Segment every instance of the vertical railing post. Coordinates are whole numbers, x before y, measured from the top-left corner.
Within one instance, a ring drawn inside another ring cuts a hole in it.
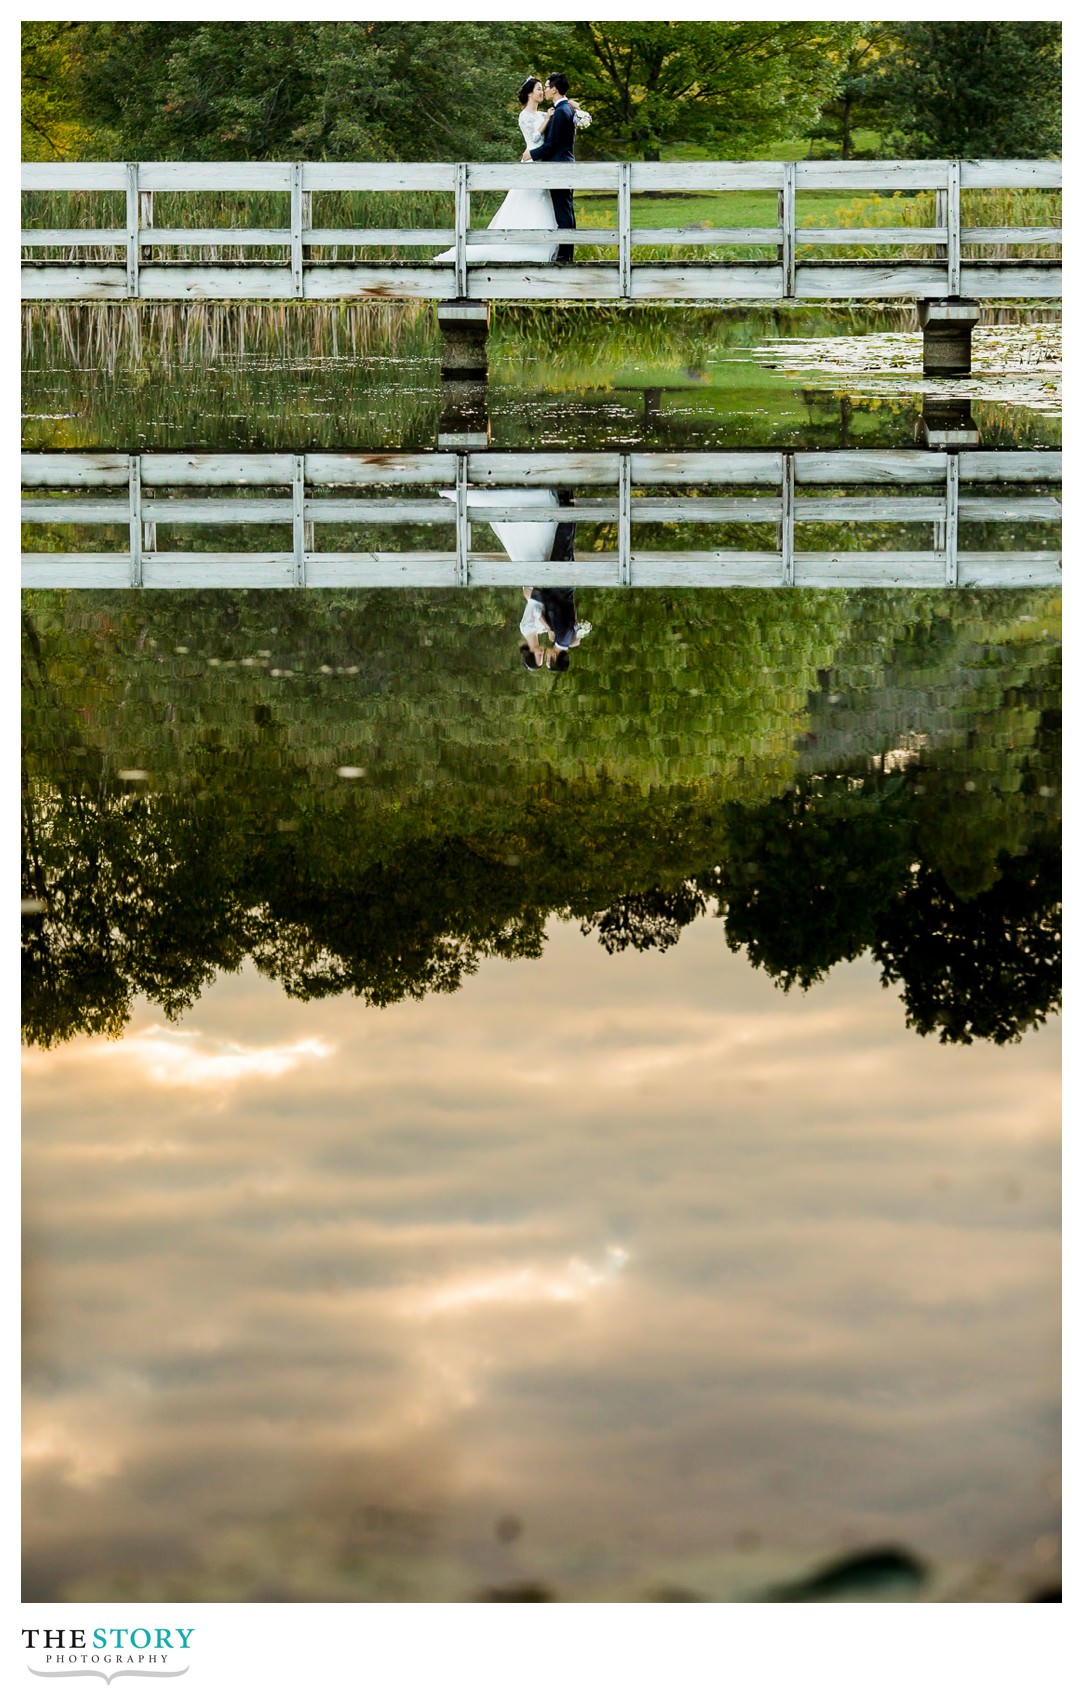
[[[795,579],[794,537],[795,533],[794,511],[795,471],[794,457],[792,451],[784,451],[782,459],[781,512],[781,531],[782,585],[793,586]]]
[[[154,229],[154,191],[139,190],[139,226],[141,232]],[[141,235],[139,244],[140,256],[144,247],[150,248],[150,244]]]
[[[783,209],[783,298],[794,299],[796,292],[796,163],[791,161],[784,163]]]
[[[948,219],[947,204],[947,189],[937,189],[935,193],[935,201],[934,224],[939,229],[944,229],[946,237]],[[942,243],[937,243],[934,252],[937,259],[946,262],[948,257],[948,250],[946,241]]]
[[[311,232],[313,224],[313,194],[311,190],[303,189],[301,195],[302,262],[308,256],[308,236]]]
[[[468,458],[466,454],[456,456],[456,577],[458,585],[465,586],[469,581],[470,528],[467,507],[467,472]]]
[[[456,165],[455,192],[455,247],[456,293],[461,299],[467,296],[466,234],[469,224],[469,190],[466,164],[461,162]]]
[[[139,165],[130,161],[127,165],[126,206],[126,293],[129,298],[137,298],[139,291],[139,264],[140,254],[139,231],[140,204],[138,182]]]
[[[631,477],[630,456],[625,453],[619,459],[618,510],[618,580],[621,585],[630,585],[631,579]]]
[[[291,166],[291,264],[293,297],[300,298],[303,294],[303,226],[302,163],[294,162]]]
[[[305,456],[296,454],[293,458],[292,496],[292,528],[294,567],[294,584],[302,588],[306,581],[304,500]]]
[[[947,233],[948,295],[954,297],[961,296],[961,161],[952,159],[948,164],[947,201]]]
[[[618,192],[618,257],[620,281],[620,294],[622,299],[629,299],[631,294],[631,164],[626,162],[619,165]]]
[[[142,585],[142,524],[140,459],[139,455],[130,455],[128,459],[129,516],[130,583],[134,589]]]
[[[958,529],[959,507],[959,462],[957,454],[947,454],[945,538],[945,585],[953,588],[958,586]]]

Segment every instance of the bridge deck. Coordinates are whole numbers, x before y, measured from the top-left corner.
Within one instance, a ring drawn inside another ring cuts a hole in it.
[[[1059,225],[987,226],[965,216],[975,193],[991,188],[1060,190],[1060,161],[885,161],[699,162],[690,164],[582,163],[572,167],[575,189],[610,199],[614,223],[582,229],[566,238],[579,248],[609,250],[604,259],[570,267],[493,260],[493,246],[520,252],[536,241],[544,257],[555,232],[494,231],[471,224],[471,195],[512,189],[566,187],[570,167],[546,165],[267,162],[34,164],[23,166],[24,195],[78,196],[65,222],[30,223],[22,232],[25,299],[389,299],[751,301],[904,298],[1051,299],[1062,294],[1059,257],[990,257],[988,249],[1060,247]],[[896,226],[802,223],[802,195],[875,193],[901,218]],[[406,211],[430,212],[421,224],[361,226],[314,217],[317,196],[406,197]],[[636,224],[637,195],[716,194],[720,217],[707,226],[655,229]],[[735,226],[723,214],[726,193],[774,190],[778,213],[773,225]],[[199,221],[190,197],[232,196],[228,222],[212,228]],[[905,196],[933,192],[934,222],[907,226]],[[823,260],[823,249],[875,247],[876,258]],[[175,222],[155,225],[155,195],[168,196]],[[453,217],[446,227],[432,227],[432,197]],[[412,257],[416,249],[447,250],[447,263]],[[100,203],[102,223],[86,223],[88,194]],[[252,225],[247,215],[257,196],[270,217]],[[718,258],[734,247],[753,251],[753,257]],[[896,251],[916,248],[933,249],[924,259]],[[409,258],[386,257],[386,249],[411,251]]]
[[[1061,456],[1053,451],[889,451],[679,453],[193,454],[27,454],[21,478],[27,494],[22,515],[26,526],[119,527],[127,546],[110,552],[32,552],[22,555],[23,587],[112,588],[520,585],[525,582],[624,587],[668,585],[1005,587],[1060,583],[1060,555],[1052,549],[1019,550],[1013,539],[1020,523],[1059,524]],[[550,524],[573,523],[581,543],[579,559],[513,559],[474,549],[473,524]],[[315,536],[322,527],[444,526],[455,546],[441,550],[317,549]],[[921,525],[931,547],[884,550],[798,548],[808,527],[840,523]],[[158,549],[158,527],[281,527],[283,548],[223,551]],[[636,529],[688,525],[768,527],[743,548],[637,548]],[[1001,550],[960,548],[960,527],[974,524],[1011,527],[1012,547]],[[557,507],[556,490],[576,491],[574,506]]]

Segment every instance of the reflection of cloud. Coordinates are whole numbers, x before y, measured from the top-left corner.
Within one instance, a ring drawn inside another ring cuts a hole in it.
[[[372,1010],[345,996],[311,1010],[247,970],[207,990],[195,1029],[139,1025],[119,1044],[78,1041],[28,1058],[26,1093],[28,1463],[25,1531],[39,1597],[123,1598],[133,1564],[156,1598],[260,1598],[279,1585],[299,1598],[460,1598],[506,1579],[492,1527],[504,1512],[522,1519],[530,1570],[568,1598],[630,1591],[632,1571],[725,1598],[750,1586],[740,1531],[757,1531],[765,1584],[810,1568],[849,1542],[900,1541],[947,1565],[990,1554],[1017,1576],[1057,1519],[1042,1483],[1057,1463],[1059,1180],[1056,1023],[1011,1047],[954,1049],[915,1037],[870,962],[845,965],[807,995],[781,996],[703,920],[667,955],[608,957],[573,925],[556,925],[542,961],[488,961],[455,997]],[[146,1088],[154,1069],[165,1083],[226,1084],[221,1094]],[[632,1284],[618,1246],[633,1248]]]
[[[616,1246],[607,1248],[605,1260],[600,1266],[594,1266],[579,1258],[571,1258],[561,1269],[548,1271],[522,1267],[490,1274],[479,1273],[438,1283],[410,1299],[405,1307],[406,1315],[428,1315],[469,1310],[479,1306],[512,1306],[581,1303],[598,1288],[612,1284],[628,1261],[628,1253]]]
[[[154,1025],[124,1038],[125,1056],[157,1084],[203,1088],[236,1084],[249,1079],[275,1079],[293,1070],[305,1059],[329,1057],[336,1048],[317,1039],[305,1039],[277,1046],[251,1047],[223,1039],[211,1039],[198,1030],[180,1030]],[[114,1044],[94,1044],[91,1048],[94,1055],[106,1061],[117,1056]]]

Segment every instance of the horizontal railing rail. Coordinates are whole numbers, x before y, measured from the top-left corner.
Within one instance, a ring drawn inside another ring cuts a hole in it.
[[[504,299],[844,299],[883,297],[1059,298],[1062,290],[1058,257],[984,259],[964,249],[1060,246],[1060,226],[963,224],[963,195],[974,189],[1060,189],[1060,161],[851,161],[639,163],[585,162],[570,168],[575,191],[615,197],[615,224],[561,235],[575,247],[606,250],[602,257],[571,271],[547,264],[554,231],[491,230],[471,224],[471,197],[480,193],[569,186],[568,165],[519,163],[135,162],[32,163],[23,166],[23,193],[125,195],[124,224],[113,215],[95,227],[53,222],[23,228],[23,294],[26,299],[174,299],[400,297]],[[778,210],[774,225],[646,228],[634,222],[635,195],[745,192],[775,190]],[[825,192],[932,193],[937,197],[935,222],[926,226],[801,224],[800,196]],[[391,196],[433,191],[448,196],[449,224],[359,226],[316,217],[316,197],[361,191]],[[154,194],[281,195],[282,220],[250,226],[239,216],[225,225],[155,226]],[[764,249],[763,258],[658,259],[658,250]],[[447,260],[364,258],[366,249],[448,249]],[[876,261],[809,258],[808,254],[857,245],[886,250]],[[538,261],[495,260],[491,249],[539,246]],[[233,248],[281,251],[245,260],[222,258],[213,251]],[[926,261],[890,255],[890,248],[932,247]],[[93,259],[56,251],[99,250]]]
[[[108,525],[126,528],[127,547],[113,551],[24,552],[23,587],[401,586],[514,585],[529,582],[608,586],[677,585],[839,586],[880,585],[1003,587],[1060,583],[1060,554],[1052,549],[961,550],[960,524],[1059,524],[1061,456],[1055,451],[723,451],[719,452],[178,454],[67,453],[23,455],[23,522],[29,526]],[[616,551],[589,548],[576,560],[517,560],[474,549],[471,526],[482,522],[616,527]],[[933,531],[929,550],[807,550],[796,548],[796,527],[841,523],[922,524]],[[447,550],[317,549],[316,528],[328,525],[441,525],[455,529],[455,547]],[[159,550],[157,527],[254,524],[287,527],[290,546],[276,551]],[[637,549],[635,527],[676,524],[772,526],[775,548]],[[557,489],[576,491],[573,506],[556,506]]]

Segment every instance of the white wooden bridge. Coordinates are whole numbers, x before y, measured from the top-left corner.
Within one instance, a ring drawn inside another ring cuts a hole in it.
[[[1023,245],[1057,248],[1060,226],[981,226],[965,218],[969,192],[1002,188],[1058,190],[1061,183],[1060,161],[867,161],[521,164],[455,163],[407,164],[292,162],[24,164],[22,186],[32,214],[41,194],[78,196],[80,217],[65,225],[30,223],[23,230],[22,294],[28,300],[418,299],[720,302],[967,298],[973,300],[1060,298],[1060,257],[1012,258],[1004,250]],[[471,225],[471,199],[481,192],[568,186],[570,172],[575,191],[610,197],[612,224],[564,234],[577,247],[605,250],[604,259],[567,267],[472,258],[471,249],[536,242],[548,250],[554,232],[491,231]],[[802,222],[810,192],[857,195],[935,192],[935,223],[927,226],[822,226]],[[421,191],[443,195],[453,219],[444,228],[356,227],[320,218],[327,196],[373,192],[397,201]],[[652,230],[636,223],[637,197],[680,193],[718,194],[721,224]],[[236,196],[235,216],[214,228],[156,223],[156,196],[175,206],[176,195]],[[775,223],[751,228],[724,224],[724,196],[747,191],[775,191],[778,211]],[[245,206],[254,194],[273,196],[282,214],[274,225],[249,226]],[[875,245],[882,259],[830,259],[831,250]],[[88,194],[96,197],[101,223],[84,225]],[[726,258],[726,249],[761,250],[760,257]],[[929,248],[926,258],[904,257],[898,249]],[[453,261],[434,264],[432,254],[452,248]]]
[[[1059,525],[1061,457],[1056,451],[915,450],[658,453],[310,453],[306,454],[36,453],[22,456],[23,522],[33,538],[34,527],[111,527],[125,542],[107,551],[28,552],[22,555],[23,588],[263,588],[367,586],[510,586],[537,583],[622,587],[653,586],[849,587],[872,586],[1009,588],[1060,583],[1060,554],[1049,548],[1019,551],[1014,537],[1019,524]],[[575,521],[576,560],[520,560],[476,548],[472,528],[480,522]],[[422,551],[316,547],[325,527],[394,527],[440,525],[454,536],[453,548]],[[927,528],[928,548],[826,550],[801,547],[817,524],[915,524]],[[637,544],[637,528],[686,525],[768,527],[774,547],[740,547],[648,549]],[[226,552],[158,547],[163,529],[281,527],[282,548]],[[960,529],[975,523],[1013,528],[1004,549],[961,547]],[[556,490],[574,491],[574,506],[555,508]]]

